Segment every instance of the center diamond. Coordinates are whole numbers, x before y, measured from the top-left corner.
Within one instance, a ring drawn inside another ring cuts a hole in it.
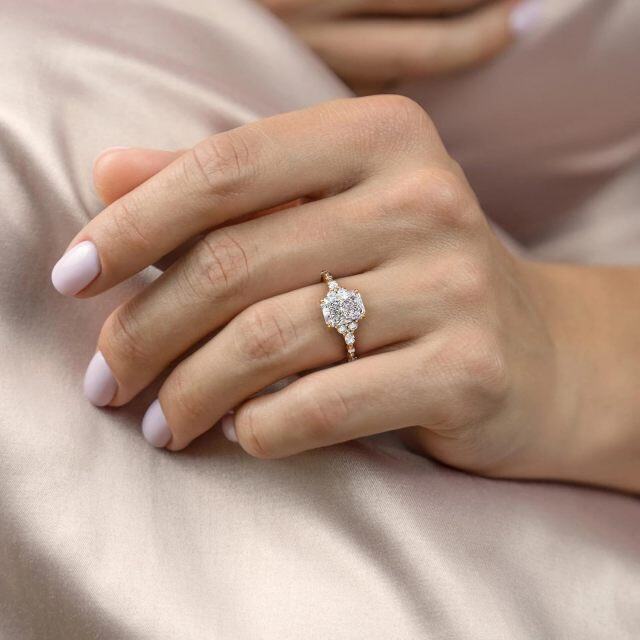
[[[359,321],[363,316],[365,312],[365,307],[359,292],[349,290],[339,287],[330,290],[326,297],[321,301],[321,306],[325,322],[329,326],[335,328]]]

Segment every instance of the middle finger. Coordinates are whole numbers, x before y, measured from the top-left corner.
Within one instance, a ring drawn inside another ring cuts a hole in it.
[[[372,208],[371,197],[363,189],[360,195],[344,194],[234,226],[213,231],[141,293],[114,311],[104,324],[98,342],[98,350],[87,371],[85,390],[93,404],[119,406],[127,402],[152,381],[172,362],[200,340],[225,324],[245,308],[260,300],[313,283],[322,269],[330,263],[336,274],[357,273],[372,269],[393,253],[388,244],[379,242],[379,232],[374,225],[361,223],[354,234],[354,221],[369,219],[364,213]],[[344,237],[352,239],[344,250]]]

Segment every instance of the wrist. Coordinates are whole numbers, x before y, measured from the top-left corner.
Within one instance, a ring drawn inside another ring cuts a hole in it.
[[[640,270],[629,268],[597,267],[530,263],[522,263],[521,268],[530,288],[533,301],[543,318],[554,346],[555,361],[553,365],[555,389],[539,430],[540,441],[535,444],[537,462],[531,466],[537,477],[605,486],[630,491],[640,491],[640,398],[636,388],[640,375]]]

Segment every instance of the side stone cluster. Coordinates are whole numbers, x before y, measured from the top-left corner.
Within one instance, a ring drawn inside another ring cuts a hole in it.
[[[365,315],[365,308],[360,293],[355,290],[348,290],[341,287],[334,279],[328,282],[329,291],[326,297],[322,300],[321,305],[324,319],[327,326],[334,328],[343,336],[350,356],[355,357],[355,332],[358,327],[358,321]]]

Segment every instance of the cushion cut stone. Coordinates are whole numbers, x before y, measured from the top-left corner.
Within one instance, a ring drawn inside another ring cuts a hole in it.
[[[336,328],[341,326],[348,325],[361,319],[365,312],[365,308],[361,295],[357,292],[338,287],[330,291],[322,301],[321,306],[325,323],[332,327]]]

